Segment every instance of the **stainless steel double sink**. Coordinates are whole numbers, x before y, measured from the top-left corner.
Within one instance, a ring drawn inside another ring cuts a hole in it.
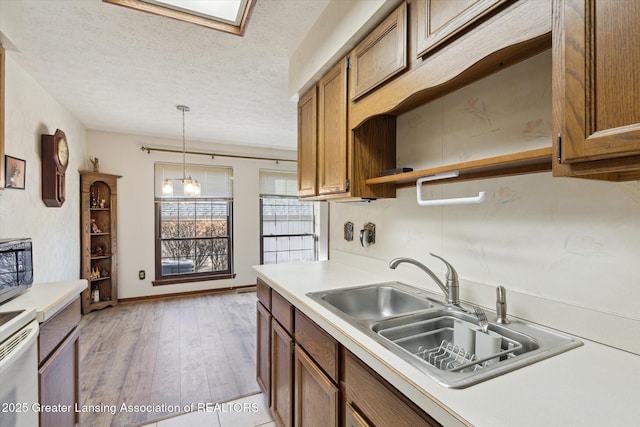
[[[452,388],[463,388],[529,365],[582,345],[580,341],[552,330],[511,318],[510,324],[489,323],[489,334],[485,335],[479,330],[478,321],[473,312],[462,307],[448,305],[436,294],[398,282],[386,282],[363,286],[308,293],[309,297],[354,326],[392,352],[444,386]],[[488,339],[493,348],[487,352],[484,343]],[[496,313],[488,312],[490,318]]]

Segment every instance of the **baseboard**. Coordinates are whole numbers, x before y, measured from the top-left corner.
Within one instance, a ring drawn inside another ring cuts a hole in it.
[[[230,292],[245,293],[255,291],[257,285],[253,284],[222,288],[211,289],[182,292],[161,294],[118,299],[118,303],[125,303],[147,301],[151,300],[172,298],[192,296],[212,294]]]

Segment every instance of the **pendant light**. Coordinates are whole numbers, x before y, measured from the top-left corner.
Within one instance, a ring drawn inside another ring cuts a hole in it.
[[[190,176],[187,179],[186,170],[186,149],[185,126],[185,112],[190,112],[190,107],[183,105],[178,105],[176,108],[182,112],[182,134],[183,156],[183,176],[181,180],[183,187],[183,192],[185,197],[198,197],[201,193],[201,184]],[[173,195],[173,184],[172,180],[167,178],[163,181],[162,190],[162,194],[166,196]]]

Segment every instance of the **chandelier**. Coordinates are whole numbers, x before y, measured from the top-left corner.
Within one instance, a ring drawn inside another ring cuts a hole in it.
[[[182,138],[183,152],[182,150],[183,158],[183,176],[180,180],[183,185],[183,192],[185,197],[198,197],[201,193],[201,186],[199,182],[191,177],[192,176],[186,177],[186,150],[185,127],[185,112],[190,112],[190,107],[183,105],[178,105],[176,108],[182,112]],[[173,181],[179,180],[166,178],[163,182],[162,187],[162,194],[165,196],[173,196]]]

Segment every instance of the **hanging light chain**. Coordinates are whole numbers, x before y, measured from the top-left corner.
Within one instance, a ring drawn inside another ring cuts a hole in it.
[[[183,184],[185,180],[186,182],[186,149],[185,126],[185,112],[191,111],[189,107],[184,105],[178,105],[177,108],[178,110],[182,111],[182,132],[183,154]]]

